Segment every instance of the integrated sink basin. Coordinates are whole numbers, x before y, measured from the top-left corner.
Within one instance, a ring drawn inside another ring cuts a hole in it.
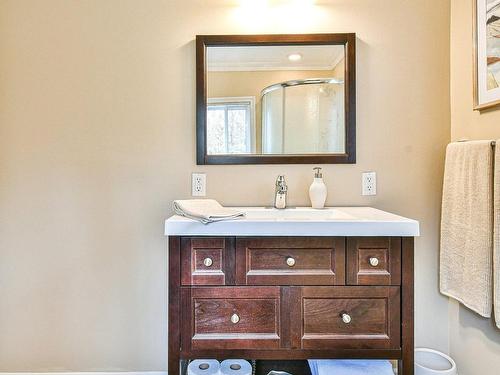
[[[303,207],[280,209],[261,207],[234,207],[234,209],[245,212],[245,217],[237,220],[217,222],[205,225],[194,220],[175,215],[165,221],[165,235],[191,236],[297,236],[404,236],[413,237],[419,235],[419,222],[414,220],[370,207],[330,207],[322,209],[315,209]]]
[[[313,220],[352,220],[354,217],[338,208],[315,209],[302,207],[282,209],[257,207],[253,208],[249,207],[241,207],[240,210],[245,212],[245,218],[248,220],[301,220],[309,221]]]

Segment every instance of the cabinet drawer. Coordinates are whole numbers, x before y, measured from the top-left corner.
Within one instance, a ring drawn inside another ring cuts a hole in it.
[[[242,285],[343,285],[345,281],[345,239],[328,237],[309,238],[305,237],[283,237],[279,238],[236,238],[236,283]]]
[[[300,294],[301,303],[298,305],[302,312],[302,319],[296,320],[297,324],[293,325],[292,320],[292,346],[304,349],[325,349],[332,348],[355,349],[396,349],[400,347],[400,287],[305,287],[303,288],[296,288]]]
[[[191,350],[204,349],[277,349],[280,345],[280,289],[276,287],[239,287],[207,288],[195,287],[182,290],[182,305],[185,306],[186,316],[183,323],[188,326],[182,331],[190,333],[184,340],[183,345],[190,345]]]
[[[401,285],[401,238],[397,237],[355,237],[347,239],[347,285]]]
[[[183,238],[181,245],[181,285],[234,285],[234,240],[231,238]]]

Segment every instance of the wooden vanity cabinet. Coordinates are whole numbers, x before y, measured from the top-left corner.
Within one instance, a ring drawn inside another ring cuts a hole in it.
[[[214,358],[280,359],[284,360],[322,358],[379,358],[399,360],[399,374],[413,375],[413,238],[407,237],[183,237],[172,236],[169,240],[169,374],[179,374],[179,359]]]

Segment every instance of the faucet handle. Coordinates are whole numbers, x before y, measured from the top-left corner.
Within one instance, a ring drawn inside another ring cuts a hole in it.
[[[287,192],[287,187],[285,177],[284,175],[279,175],[276,180],[276,188],[277,192],[283,193]]]
[[[274,203],[274,207],[279,209],[283,209],[286,207],[287,189],[288,189],[286,184],[285,177],[284,175],[279,175],[276,180],[275,192]]]

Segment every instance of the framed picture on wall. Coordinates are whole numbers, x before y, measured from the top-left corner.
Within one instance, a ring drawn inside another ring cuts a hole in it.
[[[480,110],[496,106],[500,106],[500,0],[474,0],[474,101],[474,110]]]

